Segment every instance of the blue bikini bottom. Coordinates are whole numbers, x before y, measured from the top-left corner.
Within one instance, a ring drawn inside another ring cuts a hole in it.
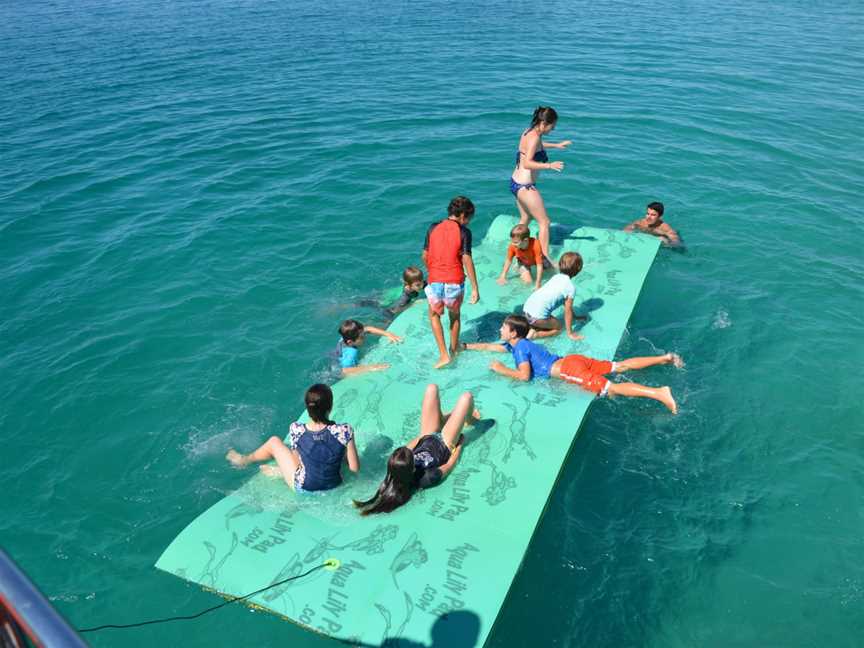
[[[535,183],[531,183],[523,184],[516,182],[511,176],[510,183],[510,191],[515,197],[521,189],[536,190],[536,186]]]

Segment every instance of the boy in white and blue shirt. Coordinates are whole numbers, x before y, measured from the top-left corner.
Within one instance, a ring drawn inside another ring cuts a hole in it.
[[[559,273],[530,295],[522,308],[530,326],[529,339],[555,336],[561,332],[562,324],[552,313],[563,304],[564,308],[564,329],[571,340],[580,340],[582,336],[572,331],[573,317],[573,302],[575,291],[572,280],[582,269],[583,263],[581,255],[574,252],[566,252],[559,259]]]

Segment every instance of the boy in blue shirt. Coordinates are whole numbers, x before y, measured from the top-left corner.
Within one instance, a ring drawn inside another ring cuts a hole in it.
[[[359,365],[359,347],[364,344],[366,333],[387,337],[393,343],[401,342],[402,338],[388,331],[370,326],[366,326],[355,320],[349,319],[340,324],[339,331],[341,337],[336,349],[339,365],[343,376],[355,375],[375,371],[386,370],[390,365],[386,363]]]
[[[514,358],[517,369],[510,369],[498,361],[491,362],[490,368],[493,372],[521,381],[530,381],[532,377],[560,379],[577,385],[599,396],[620,396],[652,398],[664,404],[673,414],[677,414],[677,405],[668,386],[656,388],[634,383],[614,383],[605,378],[607,374],[639,369],[662,364],[672,364],[680,369],[684,363],[676,353],[669,353],[659,356],[631,358],[616,362],[599,360],[576,354],[561,357],[554,354],[545,347],[527,339],[529,324],[527,318],[517,315],[508,315],[500,328],[501,344],[471,343],[463,345],[465,349],[504,352],[510,351]]]

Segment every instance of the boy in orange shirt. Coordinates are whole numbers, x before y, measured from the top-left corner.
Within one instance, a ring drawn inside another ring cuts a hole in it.
[[[496,282],[503,286],[506,282],[506,276],[515,255],[517,260],[522,281],[527,284],[531,284],[531,267],[536,266],[535,290],[540,288],[544,269],[552,267],[543,254],[540,242],[536,239],[530,236],[528,225],[518,224],[510,232],[511,243],[508,247],[507,254],[503,268]]]
[[[459,349],[459,336],[461,325],[460,314],[464,291],[464,281],[466,273],[472,284],[471,304],[479,302],[479,289],[472,257],[472,235],[467,226],[474,214],[475,209],[471,200],[463,196],[457,196],[448,204],[448,218],[432,224],[427,231],[422,258],[427,267],[428,284],[425,288],[429,309],[430,322],[439,353],[439,359],[435,365],[436,369],[449,364]],[[446,307],[449,315],[450,333],[449,353],[445,343],[441,317]]]

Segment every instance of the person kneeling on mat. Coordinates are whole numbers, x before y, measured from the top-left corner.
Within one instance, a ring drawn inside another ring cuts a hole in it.
[[[362,515],[390,512],[408,501],[416,489],[432,487],[440,483],[454,467],[461,455],[463,438],[462,429],[467,422],[470,426],[480,419],[480,412],[474,408],[473,394],[465,391],[459,398],[452,412],[446,415],[442,413],[438,388],[434,383],[426,387],[421,409],[420,434],[405,446],[397,448],[389,457],[386,476],[373,497],[364,501],[354,501],[355,506],[360,509]]]
[[[529,322],[524,316],[508,315],[500,328],[501,343],[469,343],[464,345],[464,349],[503,352],[510,352],[514,357],[516,369],[510,369],[496,360],[489,367],[496,373],[521,381],[530,381],[532,377],[545,378],[551,377],[575,384],[601,397],[607,395],[611,397],[619,396],[652,398],[664,404],[673,414],[677,414],[677,405],[668,386],[656,388],[630,382],[624,383],[614,383],[605,378],[607,374],[641,369],[656,365],[671,364],[679,368],[683,366],[683,360],[674,352],[658,356],[630,358],[616,362],[599,360],[576,354],[561,357],[554,354],[545,347],[525,338],[529,331]]]

